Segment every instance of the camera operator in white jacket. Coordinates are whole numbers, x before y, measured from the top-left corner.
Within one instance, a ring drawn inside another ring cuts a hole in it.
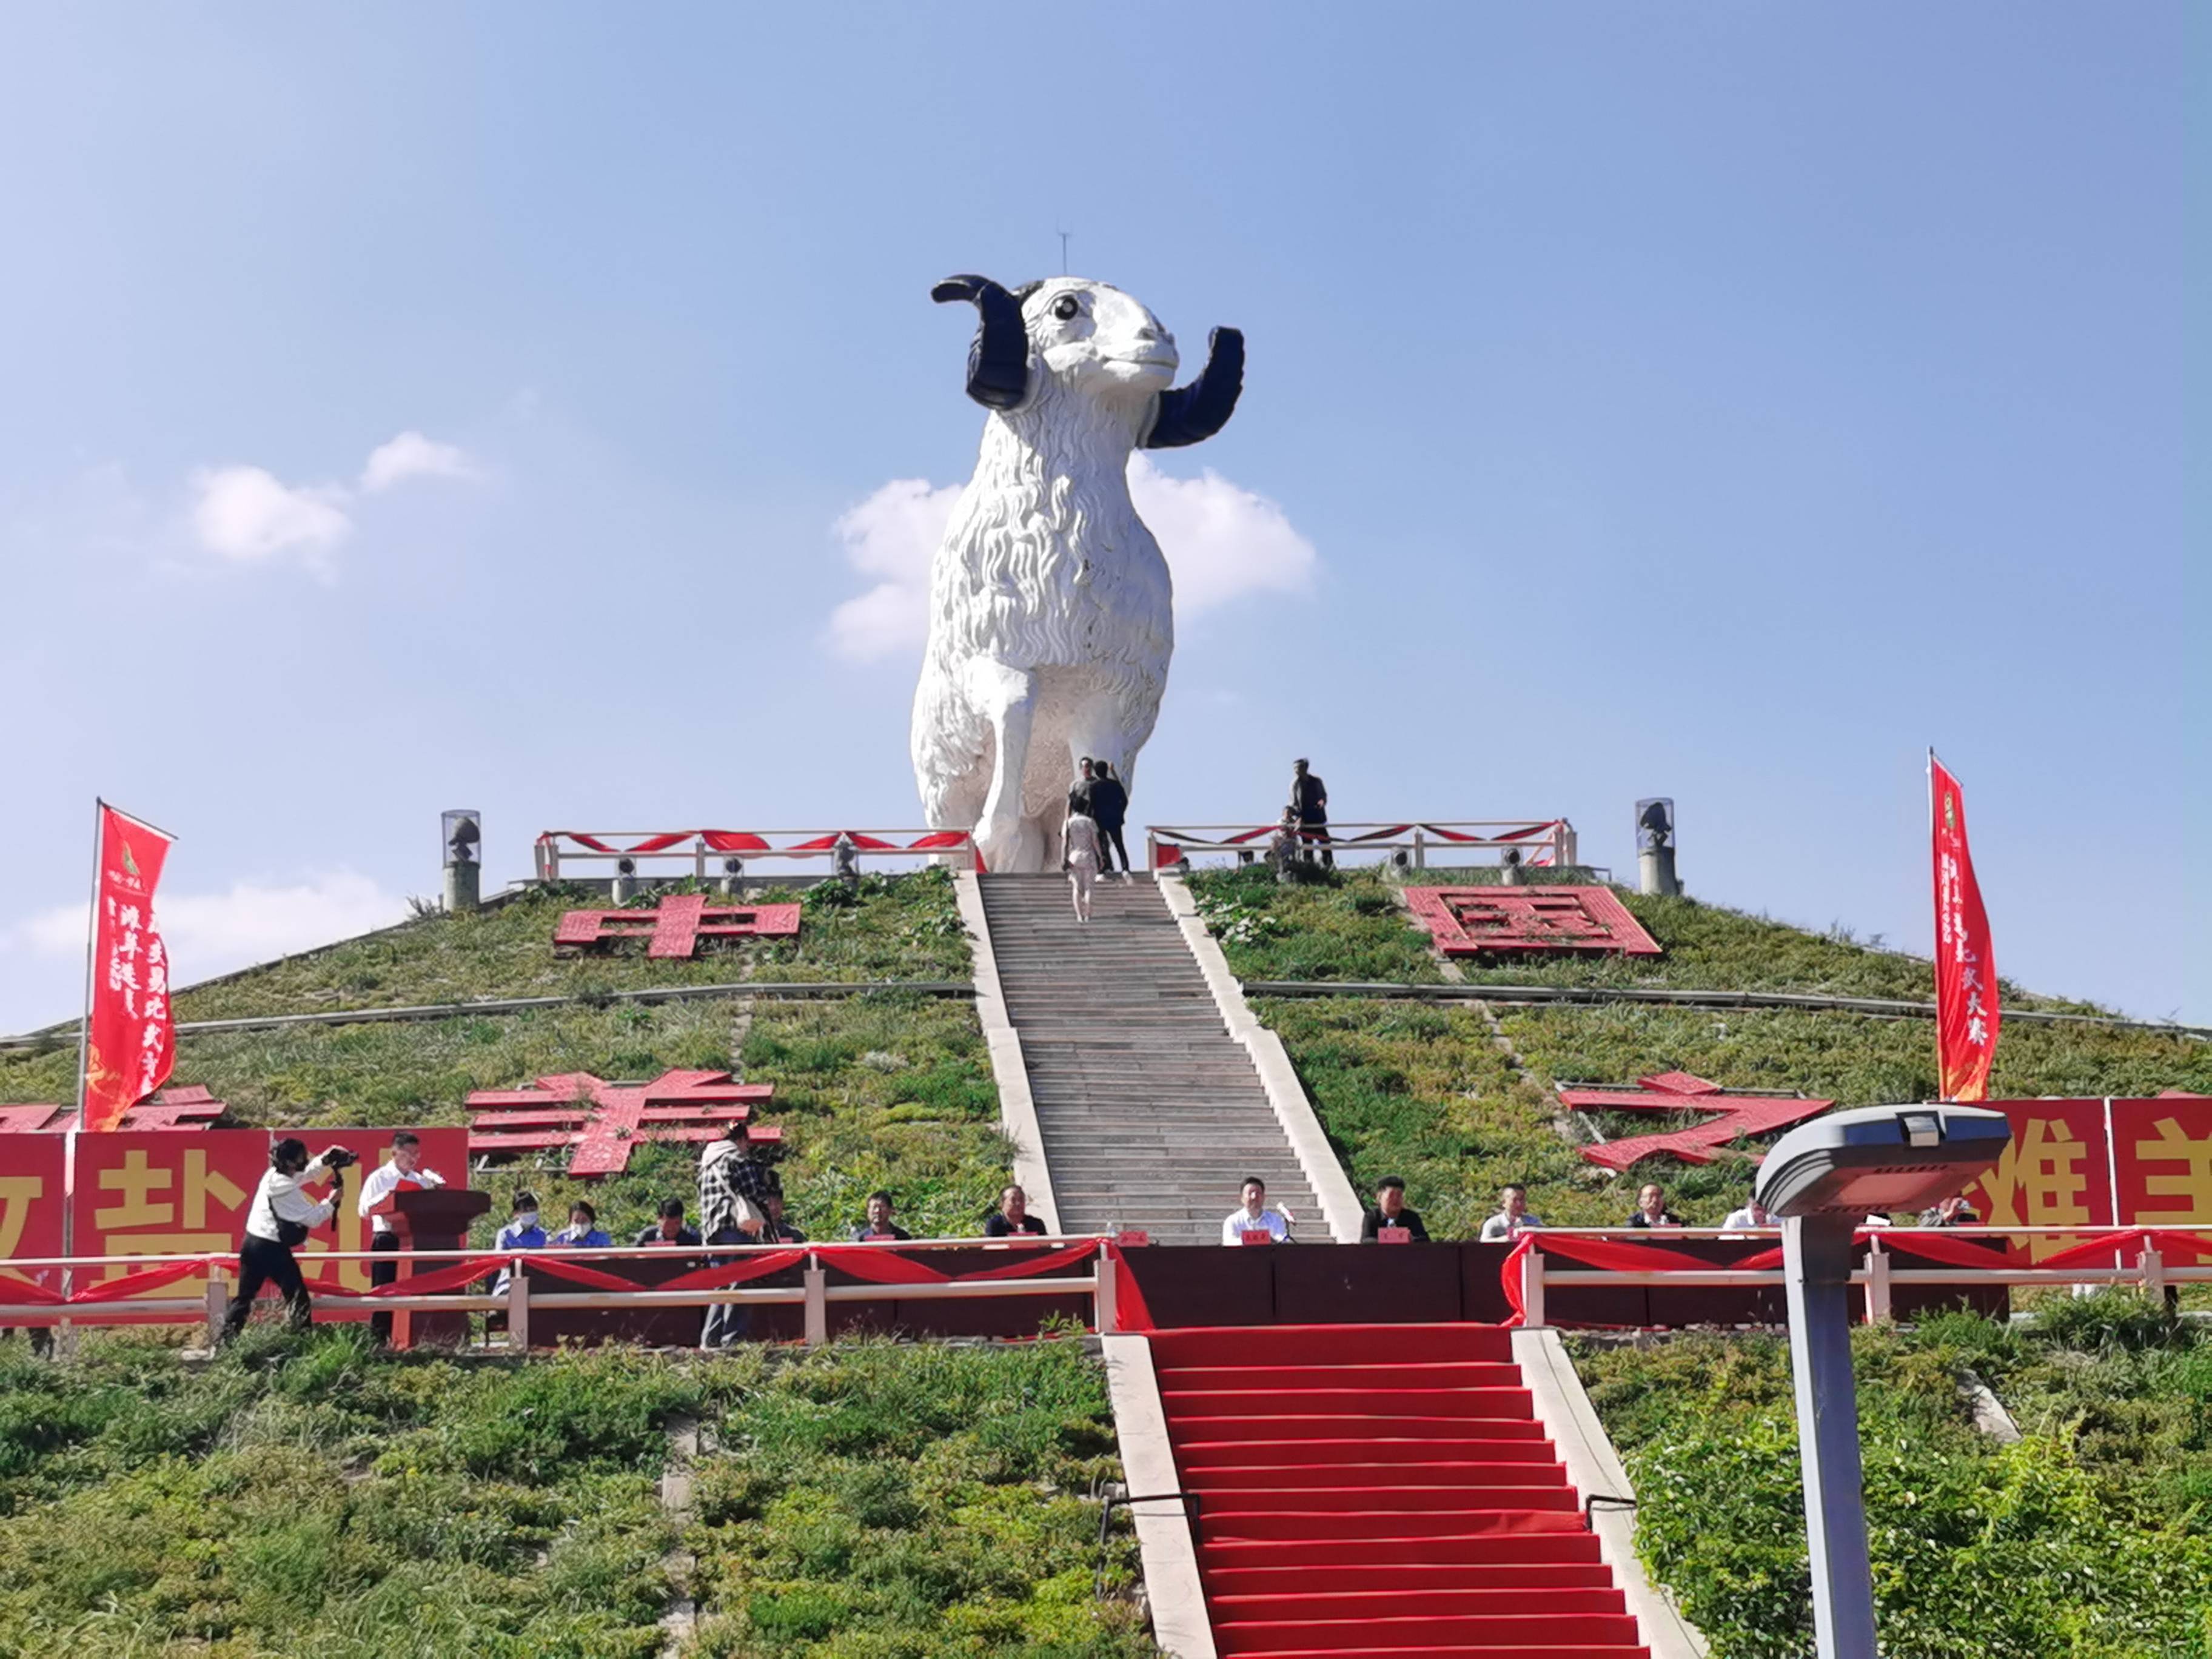
[[[331,1220],[340,1193],[335,1184],[329,1197],[317,1202],[301,1190],[304,1185],[333,1174],[357,1160],[353,1153],[334,1146],[310,1162],[304,1142],[289,1136],[276,1141],[270,1150],[270,1170],[260,1181],[250,1206],[240,1249],[240,1277],[237,1293],[229,1304],[222,1325],[222,1340],[228,1340],[244,1327],[263,1285],[273,1282],[285,1300],[293,1328],[305,1329],[311,1322],[313,1306],[293,1251],[313,1231]]]

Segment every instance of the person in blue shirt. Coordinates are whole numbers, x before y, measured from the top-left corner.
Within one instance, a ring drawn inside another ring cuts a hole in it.
[[[547,1235],[539,1223],[538,1203],[534,1194],[520,1190],[514,1196],[511,1221],[498,1232],[493,1247],[495,1252],[544,1249],[548,1243]],[[509,1281],[509,1272],[503,1268],[495,1279],[491,1293],[495,1297],[506,1294]]]
[[[572,1205],[569,1212],[569,1225],[552,1237],[552,1245],[580,1249],[611,1248],[612,1241],[608,1234],[596,1226],[596,1211],[589,1202],[580,1200]]]

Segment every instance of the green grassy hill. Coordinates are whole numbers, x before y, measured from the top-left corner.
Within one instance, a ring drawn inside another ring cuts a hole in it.
[[[582,999],[559,1007],[416,1021],[181,1035],[174,1082],[203,1085],[228,1104],[226,1123],[293,1126],[463,1124],[470,1090],[520,1087],[539,1075],[584,1070],[610,1080],[647,1080],[670,1068],[731,1069],[777,1089],[766,1118],[784,1127],[790,1147],[782,1167],[792,1220],[819,1237],[858,1223],[867,1191],[888,1185],[915,1231],[969,1232],[992,1206],[1010,1169],[984,1044],[969,1003],[890,991],[810,1001],[756,1000],[741,1048],[733,1050],[738,1003],[722,999],[650,1004],[606,1001],[607,993],[638,988],[766,981],[966,981],[972,969],[949,874],[866,878],[854,894],[811,889],[799,939],[702,950],[696,961],[648,961],[639,946],[616,956],[556,957],[550,939],[562,909],[605,903],[568,890],[538,890],[477,915],[434,915],[179,994],[180,1020],[225,1019],[530,996]],[[575,1195],[588,1195],[617,1238],[645,1226],[660,1197],[692,1195],[690,1148],[642,1146],[623,1176],[571,1185],[556,1171],[510,1164],[477,1182],[500,1197],[528,1184],[554,1216]],[[0,1101],[68,1101],[74,1094],[75,1043],[58,1041],[50,1049],[0,1052]],[[505,1212],[501,1201],[479,1230],[485,1243]]]
[[[1883,1654],[1902,1659],[2207,1659],[2212,1643],[2212,1336],[2124,1292],[2046,1304],[2034,1326],[2009,1326],[1956,1313],[1906,1329],[1862,1330],[1855,1338],[1869,1530]],[[1809,1582],[1788,1352],[1778,1337],[1704,1335],[1630,1346],[1591,1337],[1577,1342],[1577,1364],[1638,1488],[1639,1552],[1711,1642],[1714,1659],[1798,1659],[1812,1652]],[[1960,1399],[1960,1383],[1978,1378],[2000,1398],[2022,1436],[2008,1446],[1977,1430]]]
[[[73,1366],[33,1359],[20,1340],[0,1343],[0,1654],[26,1656],[194,1655],[213,1659],[955,1659],[1012,1652],[1076,1659],[1132,1659],[1149,1650],[1133,1599],[1134,1549],[1124,1528],[1100,1552],[1092,1486],[1118,1474],[1102,1374],[1075,1340],[978,1349],[852,1342],[815,1353],[751,1350],[678,1362],[615,1349],[514,1364],[371,1353],[356,1329],[326,1328],[301,1340],[264,1327],[204,1369],[180,1367],[172,1350],[147,1338],[94,1337]],[[688,1516],[663,1504],[659,1477],[680,1467],[693,1482]],[[673,1638],[660,1620],[680,1598],[697,1604],[696,1629]],[[696,1433],[696,1456],[672,1449],[683,1431]]]
[[[1577,1155],[1588,1131],[1558,1110],[1556,1083],[1608,1085],[1680,1068],[1729,1087],[1805,1093],[1849,1106],[1931,1097],[1936,1092],[1931,1023],[1827,1010],[1702,1009],[1631,1004],[1495,1007],[1370,997],[1258,998],[1260,1014],[1282,1036],[1332,1140],[1362,1190],[1387,1174],[1403,1175],[1431,1225],[1465,1237],[1491,1212],[1500,1183],[1527,1182],[1532,1207],[1555,1224],[1603,1224],[1624,1220],[1638,1182],[1660,1180],[1686,1220],[1716,1224],[1748,1189],[1753,1166],[1739,1158],[1698,1168],[1653,1158],[1620,1180]],[[1615,890],[1666,953],[1657,958],[1571,958],[1463,968],[1466,979],[1510,984],[1784,992],[1919,1000],[1931,995],[1926,962],[1684,899],[1649,898]],[[1380,872],[1350,870],[1323,884],[1280,887],[1261,868],[1198,872],[1190,885],[1234,972],[1248,981],[1348,981],[1425,986],[1443,982],[1443,969]],[[1998,1097],[2142,1095],[2175,1086],[2212,1092],[2212,1045],[2178,1034],[2083,1024],[2015,1022],[2003,1030],[1992,1088]],[[1616,1115],[1597,1125],[1607,1136],[1668,1127],[1663,1118]],[[2007,988],[2008,1006],[2095,1012]],[[1469,881],[1470,872],[1413,872],[1432,884]]]

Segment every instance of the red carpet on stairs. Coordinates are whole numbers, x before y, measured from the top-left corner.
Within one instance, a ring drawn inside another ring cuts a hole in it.
[[[1520,1659],[1649,1659],[1560,1462],[1537,1421],[1504,1329],[1480,1325],[1180,1328],[1152,1336],[1153,1361],[1182,1488],[1200,1495],[1200,1570],[1218,1652],[1241,1659],[1455,1659],[1511,1655]]]

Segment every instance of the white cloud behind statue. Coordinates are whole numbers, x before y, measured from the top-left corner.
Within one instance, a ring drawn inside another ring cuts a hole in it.
[[[1277,503],[1207,469],[1194,478],[1173,477],[1140,453],[1131,459],[1129,478],[1133,501],[1158,540],[1173,573],[1178,624],[1255,594],[1308,592],[1321,563],[1316,550]],[[889,481],[842,515],[832,526],[854,571],[873,582],[866,591],[837,605],[830,620],[825,643],[838,656],[862,663],[918,654],[927,636],[929,566],[964,484],[933,486],[923,479]]]

